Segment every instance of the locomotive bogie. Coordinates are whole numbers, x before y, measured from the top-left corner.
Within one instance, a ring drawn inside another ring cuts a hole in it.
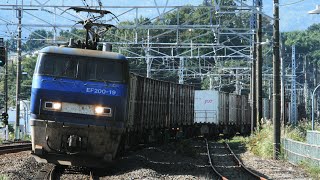
[[[59,164],[64,165],[92,166],[92,167],[110,162],[115,158],[119,144],[121,136],[124,130],[123,128],[91,126],[83,126],[79,125],[62,123],[51,121],[47,121],[35,119],[31,121],[32,143],[32,152],[37,156],[39,161]]]

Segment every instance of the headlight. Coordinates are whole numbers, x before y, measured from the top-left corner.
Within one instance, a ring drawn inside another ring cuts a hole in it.
[[[107,107],[97,106],[95,108],[95,113],[98,115],[111,116],[112,115],[111,108]]]
[[[98,114],[102,114],[104,109],[102,108],[104,107],[98,106],[96,107],[95,108],[95,113]]]
[[[59,102],[45,102],[45,104],[44,109],[57,111],[61,110],[61,103]]]
[[[53,103],[53,109],[58,110],[62,109],[61,108],[61,103],[57,102]]]

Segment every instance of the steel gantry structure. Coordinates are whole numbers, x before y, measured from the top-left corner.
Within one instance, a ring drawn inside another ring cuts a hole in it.
[[[39,34],[39,38],[33,40],[46,40],[49,42],[55,43],[62,40],[67,41],[67,39],[59,39],[58,33],[62,30],[80,39],[85,39],[67,30],[73,28],[82,29],[82,25],[76,25],[77,22],[85,19],[87,15],[66,10],[71,7],[78,7],[98,9],[106,9],[114,13],[120,21],[116,21],[116,17],[108,16],[102,21],[114,24],[117,28],[118,33],[111,31],[107,32],[105,41],[112,44],[115,50],[126,55],[131,61],[137,63],[142,62],[146,64],[146,76],[151,77],[162,78],[157,76],[158,72],[173,72],[177,74],[179,78],[179,83],[183,83],[191,79],[197,79],[210,78],[210,82],[214,80],[221,81],[221,76],[225,76],[225,72],[224,64],[231,60],[237,62],[243,61],[246,64],[241,66],[237,63],[228,71],[233,71],[234,77],[238,81],[245,78],[242,77],[250,77],[250,70],[246,67],[250,67],[253,57],[253,50],[255,29],[250,18],[252,14],[263,13],[258,11],[254,1],[250,4],[246,3],[241,0],[236,0],[232,3],[226,4],[222,0],[204,1],[199,0],[197,5],[177,5],[169,0],[149,0],[147,4],[138,6],[103,4],[99,1],[95,0],[88,1],[48,0],[43,2],[38,0],[16,0],[16,4],[8,1],[0,4],[0,28],[5,29],[7,37],[16,38],[16,28],[19,24],[17,20],[17,10],[21,9],[22,13],[22,31],[26,31],[30,33],[37,29],[44,28],[53,32],[53,38],[49,39]],[[174,16],[172,21],[166,21],[166,17],[170,15]],[[189,18],[181,17],[181,15],[185,15],[187,10]],[[146,21],[139,21],[141,17],[145,18]],[[22,40],[28,40],[27,37],[21,37]]]

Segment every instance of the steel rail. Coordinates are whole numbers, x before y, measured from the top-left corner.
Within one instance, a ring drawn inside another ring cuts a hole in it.
[[[208,142],[206,138],[204,138],[206,143],[207,151],[207,153],[211,169],[213,170],[215,174],[219,176],[219,179],[225,180],[229,180],[228,179],[218,172],[213,165],[211,158],[209,147],[209,146]]]
[[[227,148],[232,155],[233,157],[236,161],[236,162],[242,169],[244,171],[256,178],[262,180],[268,180],[265,178],[260,176],[252,171],[246,167],[245,166],[235,154],[230,147],[228,143],[224,142],[225,147],[227,147]]]
[[[245,166],[235,154],[230,147],[225,141],[224,144],[224,145],[228,150],[232,156],[235,161],[241,169],[243,171],[247,173],[253,177],[257,179],[263,180],[267,180],[267,179],[258,175],[247,168]],[[207,140],[205,137],[205,139],[207,150],[208,157],[211,168],[218,177],[219,175],[219,179],[226,180],[228,180],[228,178],[224,176],[217,170],[212,162],[209,145]]]
[[[59,175],[58,175],[61,170],[59,172],[59,166],[52,164],[45,164],[38,173],[34,179],[35,180],[53,180],[58,179]]]
[[[94,170],[90,170],[90,175],[89,179],[92,180],[99,180],[99,176],[97,174]]]
[[[5,154],[19,152],[24,151],[31,150],[32,146],[32,144],[30,143],[24,143],[20,144],[16,144],[4,145],[0,146],[0,155]]]

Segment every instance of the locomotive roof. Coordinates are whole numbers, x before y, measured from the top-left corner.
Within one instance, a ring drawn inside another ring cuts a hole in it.
[[[61,47],[53,46],[49,46],[40,50],[40,53],[47,53],[62,54],[80,56],[91,57],[100,58],[117,59],[122,60],[126,60],[125,56],[122,55],[117,53],[105,51],[94,50],[82,49],[77,48]]]

